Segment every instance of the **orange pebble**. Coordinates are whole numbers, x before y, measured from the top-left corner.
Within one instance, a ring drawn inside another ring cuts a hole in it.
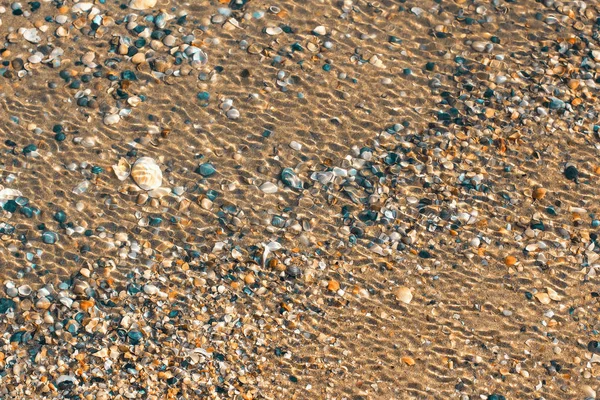
[[[507,256],[504,260],[504,261],[507,266],[511,266],[516,264],[517,261],[516,257],[512,256]]]
[[[340,288],[340,283],[333,279],[332,278],[329,282],[327,287],[329,291],[335,292],[339,290]]]

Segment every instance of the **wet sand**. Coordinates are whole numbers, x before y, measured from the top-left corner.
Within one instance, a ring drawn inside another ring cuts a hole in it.
[[[600,57],[597,2],[499,1],[261,2],[117,2],[89,2],[4,3],[0,5],[0,132],[2,136],[0,187],[0,261],[4,292],[0,297],[2,398],[54,398],[413,399],[595,399],[600,355],[597,321],[598,139],[597,73]],[[141,156],[153,159],[160,170],[158,189],[144,190],[130,171]]]

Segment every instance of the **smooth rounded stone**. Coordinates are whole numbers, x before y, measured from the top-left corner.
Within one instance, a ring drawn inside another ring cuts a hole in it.
[[[131,59],[131,62],[135,64],[139,64],[143,63],[146,59],[146,57],[145,53],[141,52],[137,52]]]
[[[158,0],[131,0],[129,4],[129,7],[135,10],[146,10],[152,8],[156,6],[158,2]]]
[[[318,26],[313,29],[313,33],[317,35],[326,35],[327,31],[325,27],[321,25],[322,26]]]
[[[146,284],[143,288],[144,292],[149,295],[154,295],[158,293],[159,291],[159,289],[154,285],[150,284]]]
[[[103,120],[104,124],[108,125],[112,125],[117,124],[120,120],[121,119],[119,115],[120,114],[109,114],[105,116]]]
[[[478,52],[489,52],[493,49],[493,45],[490,43],[482,41],[474,41],[471,45],[472,49]]]
[[[300,151],[302,148],[302,144],[299,143],[295,141],[291,141],[293,142],[290,142],[289,147],[297,151]]]
[[[162,180],[163,178],[161,169],[154,159],[147,157],[140,157],[134,164],[131,170],[131,176],[135,183],[141,188],[148,191],[159,188],[162,184]]]
[[[208,163],[204,163],[200,165],[196,168],[195,172],[205,177],[209,177],[215,174],[216,170],[212,164]]]
[[[278,186],[271,182],[265,182],[260,186],[260,190],[265,193],[270,194],[276,193],[278,190]]]
[[[233,106],[233,101],[234,100],[226,98],[228,99],[224,99],[221,104],[221,108],[223,111],[227,111],[231,109]]]
[[[224,23],[226,18],[225,16],[220,14],[216,14],[211,18],[211,22],[214,24],[220,24]]]
[[[47,244],[55,244],[58,240],[58,236],[55,232],[47,231],[42,234],[42,241]]]
[[[68,16],[63,14],[56,16],[54,20],[55,20],[55,22],[59,24],[63,24],[67,22],[68,20]]]
[[[283,31],[281,27],[277,26],[275,27],[267,27],[265,30],[265,32],[269,35],[273,36],[281,34]]]
[[[172,47],[174,46],[177,40],[178,39],[174,36],[172,35],[166,35],[163,39],[163,44],[167,46]]]
[[[51,302],[46,297],[42,297],[35,303],[35,307],[38,309],[42,309],[43,310],[47,309],[51,306]]]
[[[568,180],[572,180],[575,181],[578,177],[579,173],[578,169],[574,166],[570,165],[572,166],[568,166],[564,171],[564,175]]]
[[[213,201],[206,197],[205,197],[201,199],[200,204],[202,208],[206,210],[210,210],[211,209],[213,205]]]
[[[42,55],[36,53],[32,55],[28,58],[28,61],[33,64],[36,64],[41,62],[42,60]]]
[[[74,4],[70,11],[77,13],[86,12],[90,10],[93,6],[93,2],[80,2],[78,3]]]
[[[96,143],[94,138],[89,136],[84,138],[83,138],[80,143],[83,147],[90,148],[94,147]]]
[[[228,110],[226,114],[229,119],[237,119],[240,117],[240,113],[237,109],[233,108],[232,108]]]
[[[394,295],[396,296],[396,299],[406,304],[408,304],[412,301],[413,297],[411,290],[408,288],[403,286],[398,288],[394,291]]]
[[[127,102],[130,106],[134,107],[138,106],[141,102],[141,98],[137,96],[132,96],[127,99]]]

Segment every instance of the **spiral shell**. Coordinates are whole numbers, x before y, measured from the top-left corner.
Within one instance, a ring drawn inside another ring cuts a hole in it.
[[[154,159],[147,157],[140,157],[134,164],[131,171],[131,175],[136,184],[141,188],[145,190],[153,190],[159,188],[162,183],[162,173],[159,166]]]

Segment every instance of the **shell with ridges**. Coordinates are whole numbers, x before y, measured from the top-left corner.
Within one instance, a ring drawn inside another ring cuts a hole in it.
[[[162,172],[155,160],[149,157],[140,157],[134,164],[131,171],[132,178],[139,187],[145,190],[153,190],[159,188],[162,183]]]

